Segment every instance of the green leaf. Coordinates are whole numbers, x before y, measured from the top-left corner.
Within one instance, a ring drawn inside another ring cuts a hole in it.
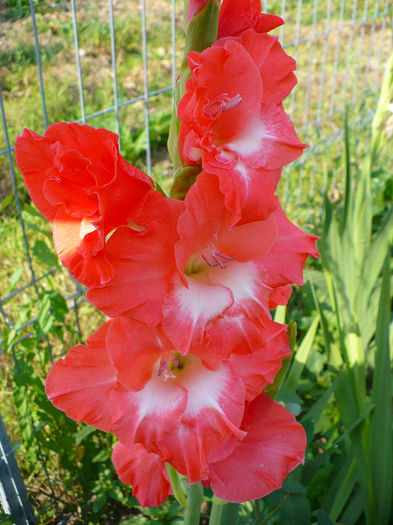
[[[273,383],[266,386],[263,392],[274,400],[276,398],[285,380],[287,373],[289,367],[292,360],[292,355],[286,357],[282,360],[282,364],[280,369],[275,378]],[[294,323],[289,324],[287,329],[289,345],[292,350],[296,340],[297,327],[295,321]]]
[[[358,521],[363,511],[364,503],[364,496],[362,491],[360,488],[356,488],[350,499],[340,520],[347,525],[355,525]],[[378,525],[384,523],[377,521],[376,524]]]
[[[94,456],[92,461],[95,463],[100,463],[106,461],[110,456],[110,450],[108,449],[104,449],[99,452]]]
[[[283,523],[290,525],[309,525],[311,522],[311,511],[310,504],[306,495],[298,493],[291,493],[282,503],[279,509],[279,514],[281,519]]]
[[[345,174],[346,172],[345,181],[344,202],[343,219],[341,231],[345,229],[349,212],[350,202],[351,185],[351,181],[350,148],[350,133],[348,123],[348,108],[347,106],[345,116],[344,134],[345,142]]]
[[[0,524],[3,525],[15,525],[13,524],[17,521],[16,520],[12,515],[6,514],[0,514]]]
[[[305,414],[301,420],[302,424],[306,421],[309,420],[313,421],[314,425],[317,423],[334,392],[336,387],[337,380],[335,380],[329,388],[325,391],[323,395],[319,397],[316,401]]]
[[[312,281],[311,283],[312,292],[314,300],[321,322],[325,345],[327,353],[330,366],[338,370],[342,363],[342,358],[338,349],[336,345],[334,344],[329,325],[316,293]]]
[[[357,480],[356,462],[355,458],[348,455],[344,463],[338,471],[328,492],[323,506],[327,509],[329,515],[333,521],[336,521],[338,517],[349,500]]]
[[[8,292],[11,293],[20,279],[23,273],[23,268],[16,268],[11,276],[9,283],[9,288]]]
[[[330,519],[328,515],[324,509],[319,509],[317,512],[318,525],[334,525],[333,521]]]
[[[101,493],[95,498],[92,504],[92,508],[94,512],[97,512],[101,510],[103,506],[107,503],[107,497],[106,493]]]
[[[75,441],[77,445],[80,445],[82,441],[92,433],[96,431],[96,428],[88,425],[85,425],[78,431],[75,437]]]
[[[392,430],[393,419],[392,412],[392,378],[389,343],[390,313],[390,250],[388,250],[384,267],[377,321],[376,340],[375,368],[374,372],[371,398],[376,407],[372,416],[372,439],[370,448],[376,503],[377,523],[388,523],[392,504],[393,439]]]
[[[1,200],[0,205],[0,212],[2,212],[13,200],[13,195],[8,195],[3,199]],[[0,522],[1,524],[1,520]]]
[[[50,295],[44,295],[44,296],[40,305],[40,310],[38,316],[38,320],[37,322],[39,327],[43,334],[48,334],[51,329],[53,324],[54,318],[51,314],[50,309],[51,311],[51,306]]]
[[[292,364],[285,382],[288,387],[295,391],[297,387],[299,381],[305,365],[309,356],[318,326],[320,318],[316,316],[303,339],[299,347],[295,353],[292,362]]]
[[[393,207],[388,214],[384,222],[380,227],[372,243],[368,248],[368,253],[363,265],[362,274],[362,285],[357,288],[356,301],[357,310],[363,312],[363,316],[359,316],[359,322],[361,327],[369,314],[369,299],[373,291],[377,284],[380,273],[382,269],[389,243],[393,242]]]
[[[274,321],[278,323],[285,324],[286,312],[286,305],[278,305],[275,311],[274,320]]]
[[[33,255],[41,262],[52,268],[53,267],[59,267],[58,257],[54,254],[43,240],[36,240],[32,249]]]
[[[189,189],[194,183],[198,174],[201,172],[202,168],[199,166],[186,166],[179,169],[175,174],[175,178],[172,186],[170,192],[170,196],[177,199],[184,199]]]
[[[130,518],[120,522],[120,525],[146,525],[147,523],[151,523],[151,522],[148,518],[141,516],[136,516],[132,518]]]
[[[284,403],[286,408],[295,416],[299,415],[301,411],[303,401],[297,394],[284,383],[281,388],[276,397],[276,401]]]

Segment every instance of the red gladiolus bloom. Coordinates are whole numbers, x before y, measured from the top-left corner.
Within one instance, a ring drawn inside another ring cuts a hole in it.
[[[141,321],[156,324],[162,321],[164,329],[175,346],[182,354],[186,354],[193,340],[202,342],[207,333],[213,338],[213,331],[224,325],[221,317],[225,314],[225,323],[233,322],[233,326],[243,335],[242,323],[238,322],[239,312],[250,319],[270,317],[269,307],[286,303],[289,296],[289,283],[302,283],[302,269],[308,254],[318,256],[315,246],[316,237],[305,234],[286,219],[275,197],[271,196],[277,209],[265,219],[233,225],[233,214],[226,208],[224,196],[219,189],[217,176],[201,173],[183,203],[155,194],[150,206],[145,206],[136,220],[146,229],[140,233],[124,227],[118,229],[108,241],[106,253],[114,271],[114,277],[105,287],[89,289],[87,298],[97,307],[112,317],[128,314]]]
[[[118,138],[113,132],[74,123],[56,123],[49,127],[43,136],[26,129],[17,139],[15,144],[16,160],[32,200],[44,217],[52,223],[55,247],[61,261],[79,281],[88,286],[100,286],[109,281],[113,274],[113,270],[104,253],[105,237],[115,228],[131,220],[146,193],[151,190],[153,183],[148,176],[124,160],[119,153]]]
[[[219,460],[210,462],[208,476],[203,482],[204,486],[210,485],[215,494],[226,501],[238,503],[263,497],[281,487],[286,476],[298,465],[303,462],[306,443],[306,436],[303,428],[286,409],[262,393],[248,405],[241,426],[246,433],[244,439],[236,442],[234,448],[232,442],[226,442],[216,454],[224,456]],[[163,466],[164,457],[148,452],[140,445],[134,445],[131,450],[119,442],[114,449],[113,462],[121,480],[132,485],[134,494],[143,505],[150,506],[161,503],[169,493],[167,474]]]
[[[274,193],[283,166],[295,160],[302,152],[305,146],[298,140],[292,123],[282,107],[282,102],[296,84],[294,73],[295,61],[284,52],[276,37],[265,34],[258,34],[250,28],[235,38],[223,38],[201,53],[191,52],[187,55],[192,74],[187,84],[187,91],[179,104],[178,113],[181,124],[179,139],[179,151],[187,164],[202,164],[203,170],[219,175],[221,190],[226,194],[226,206],[240,216],[259,208],[263,210],[267,204],[266,194]]]
[[[268,329],[272,335],[259,348],[258,355],[248,353],[248,349],[237,348],[237,353],[225,359],[216,356],[203,346],[194,345],[187,356],[182,356],[165,335],[161,327],[153,328],[125,316],[106,323],[88,339],[86,347],[80,345],[71,349],[65,359],[54,364],[47,378],[46,389],[49,399],[70,417],[78,421],[83,421],[105,431],[112,431],[124,445],[130,449],[139,443],[150,453],[154,453],[169,462],[192,482],[208,479],[209,463],[220,461],[234,450],[237,442],[247,435],[240,427],[247,402],[255,397],[265,385],[273,380],[281,365],[282,358],[289,353],[287,338],[282,338],[282,327],[274,322]]]

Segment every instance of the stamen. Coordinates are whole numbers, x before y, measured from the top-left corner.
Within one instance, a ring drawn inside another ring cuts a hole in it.
[[[165,381],[166,381],[170,378],[175,380],[176,376],[173,371],[172,372],[171,366],[175,367],[175,368],[179,366],[179,362],[177,358],[173,356],[174,357],[168,358],[162,358],[160,361],[160,365],[157,374],[160,377],[162,374],[164,382]]]
[[[216,267],[218,266],[218,262],[216,260],[216,264],[210,262],[206,256],[204,255],[206,254],[202,254],[201,256],[204,261],[211,267]]]
[[[159,369],[157,373],[158,376],[163,376],[164,381],[168,380],[170,378],[174,379],[177,377],[176,376],[172,371],[170,367],[170,359],[161,359],[160,361],[160,365]]]
[[[234,260],[237,258],[234,256],[229,256],[217,250],[215,251],[216,255],[223,259],[228,260]]]
[[[204,111],[214,118],[221,112],[233,109],[239,105],[242,101],[240,94],[236,94],[234,97],[230,98],[227,93],[223,93],[207,104]]]
[[[213,268],[218,266],[223,269],[225,269],[229,266],[223,261],[229,261],[234,260],[237,258],[235,257],[229,256],[217,250],[211,250],[210,255],[212,261],[203,253],[202,252],[201,257],[210,267],[214,267]]]
[[[227,268],[227,265],[226,265],[219,260],[219,255],[218,257],[217,253],[212,255],[213,260],[217,263],[218,266],[223,269]]]
[[[240,94],[236,94],[235,96],[224,101],[224,106],[223,111],[233,109],[239,105],[242,101]]]

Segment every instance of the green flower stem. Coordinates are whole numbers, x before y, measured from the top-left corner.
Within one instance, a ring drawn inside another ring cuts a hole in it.
[[[226,502],[216,496],[213,496],[213,502],[210,515],[209,525],[221,525],[221,522],[224,509]]]
[[[238,516],[239,504],[235,503],[229,503],[221,499],[216,496],[213,496],[213,504],[211,510],[210,516],[209,525],[236,525],[238,520]]]
[[[221,524],[224,525],[235,525],[238,523],[239,513],[239,504],[237,503],[228,503],[223,507],[223,511],[221,520]]]
[[[187,498],[187,504],[184,515],[184,525],[199,525],[200,521],[201,506],[203,498],[203,489],[201,483],[195,483],[189,486],[185,481],[184,484],[186,486]]]

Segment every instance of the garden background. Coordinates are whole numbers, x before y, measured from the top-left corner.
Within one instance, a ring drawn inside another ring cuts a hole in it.
[[[305,466],[292,473],[282,489],[261,501],[240,505],[237,523],[263,525],[352,524],[383,525],[392,523],[392,417],[390,277],[393,221],[392,142],[393,122],[387,107],[393,102],[393,60],[375,116],[383,75],[393,42],[393,7],[390,0],[264,0],[262,10],[283,16],[286,26],[275,30],[287,52],[297,60],[298,85],[285,104],[302,141],[310,144],[303,156],[285,171],[278,191],[288,216],[308,232],[321,235],[322,260],[308,266],[304,288],[296,290],[287,311],[278,310],[279,320],[297,324],[295,355],[277,398],[306,426],[308,445]],[[104,318],[84,300],[84,291],[59,264],[52,248],[50,228],[32,205],[14,162],[14,140],[25,126],[41,134],[55,121],[77,121],[118,132],[124,157],[148,173],[165,189],[170,186],[171,168],[166,149],[171,111],[171,96],[183,50],[183,4],[168,0],[97,0],[86,2],[51,0],[7,0],[0,3],[0,97],[2,129],[0,136],[0,331],[0,501],[6,514],[13,513],[18,523],[75,523],[141,525],[151,521],[164,524],[181,522],[181,507],[172,499],[160,509],[142,509],[116,475],[109,459],[114,439],[86,425],[76,425],[47,401],[43,384],[50,364],[75,344],[86,339]],[[203,511],[208,516],[211,494],[207,490]]]

